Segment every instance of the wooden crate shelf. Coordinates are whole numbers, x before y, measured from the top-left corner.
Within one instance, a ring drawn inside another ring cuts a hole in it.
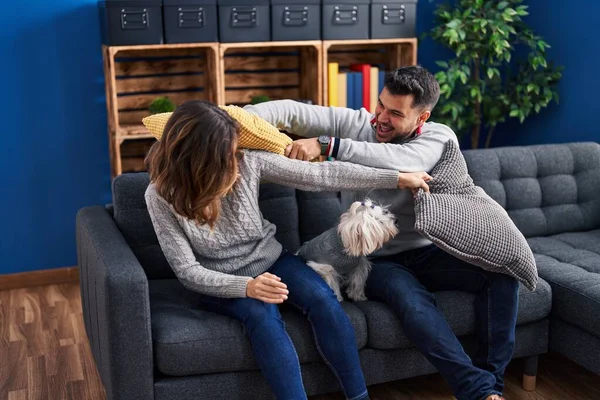
[[[246,43],[221,43],[220,48],[220,81],[222,82],[220,98],[224,104],[244,105],[250,103],[253,96],[266,95],[272,100],[283,99],[309,100],[314,104],[322,104],[319,87],[322,86],[320,73],[321,41],[306,41],[304,42],[268,42]]]
[[[390,70],[402,65],[416,65],[417,39],[379,39],[372,40],[317,41],[262,42],[240,43],[198,43],[124,46],[102,46],[103,53],[109,130],[109,147],[112,177],[127,172],[143,170],[143,161],[145,153],[154,139],[141,123],[142,118],[149,115],[148,106],[156,97],[167,96],[177,105],[192,99],[202,99],[218,104],[248,105],[253,96],[265,95],[272,99],[287,99],[308,100],[317,105],[327,105],[327,63],[332,61],[339,62],[343,67],[353,63],[381,64]]]
[[[218,102],[219,84],[214,78],[218,73],[218,43],[195,43],[186,44],[126,46],[103,46],[103,51],[109,131],[112,176],[118,175],[125,170],[120,152],[123,141],[134,139],[147,139],[152,137],[141,123],[142,118],[149,115],[148,107],[155,98],[165,95],[177,105],[187,100],[200,99]]]
[[[130,172],[139,172],[145,170],[144,161],[146,155],[152,145],[155,141],[154,137],[144,138],[137,136],[136,140],[126,141],[122,141],[119,145],[120,149],[122,170],[123,173]]]

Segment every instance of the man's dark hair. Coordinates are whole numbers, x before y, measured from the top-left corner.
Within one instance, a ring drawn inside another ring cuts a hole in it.
[[[392,95],[414,95],[413,107],[427,108],[432,111],[439,99],[440,95],[440,87],[438,82],[434,76],[426,69],[420,66],[408,66],[399,68],[392,72],[386,74],[385,81],[385,86]]]

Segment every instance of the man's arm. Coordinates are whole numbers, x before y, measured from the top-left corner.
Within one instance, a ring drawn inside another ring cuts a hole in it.
[[[258,104],[245,106],[244,110],[259,116],[278,128],[299,136],[310,138],[315,138],[321,135],[359,140],[364,140],[367,138],[360,138],[361,131],[371,127],[369,123],[371,115],[365,109],[357,110],[339,107],[329,107],[307,104],[291,100],[277,100]]]
[[[385,143],[372,143],[347,139],[335,139],[340,142],[333,147],[338,150],[330,155],[339,160],[380,168],[397,170],[404,172],[431,171],[442,156],[447,140],[453,140],[458,143],[456,136],[452,130],[444,125],[438,124],[427,124],[420,136],[403,144]]]
[[[442,155],[445,143],[449,140],[454,140],[458,143],[455,133],[447,126],[435,123],[424,124],[422,135],[404,144],[377,143],[371,123],[371,114],[364,109],[356,110],[338,107],[327,107],[305,104],[291,100],[279,100],[244,107],[248,111],[254,113],[281,129],[300,136],[315,138],[314,142],[301,140],[294,143],[301,142],[300,151],[289,154],[290,158],[310,160],[320,155],[320,146],[316,140],[317,136],[326,135],[334,138],[330,150],[330,155],[338,160],[350,162],[372,167],[396,170],[404,172],[431,171]]]

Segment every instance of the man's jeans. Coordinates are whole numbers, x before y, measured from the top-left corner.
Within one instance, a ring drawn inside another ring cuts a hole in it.
[[[368,399],[366,386],[360,365],[354,330],[347,316],[332,290],[316,272],[310,268],[297,256],[285,252],[268,271],[280,277],[282,282],[287,285],[289,293],[287,302],[299,309],[307,316],[312,328],[317,348],[325,361],[329,365],[340,384],[347,398],[353,400],[361,400]],[[277,305],[269,304],[250,298],[220,298],[208,296],[201,296],[201,305],[203,309],[226,315],[241,321],[250,340],[256,361],[277,399],[294,400],[307,398],[303,385],[298,357],[292,342],[286,330]]]
[[[399,317],[406,335],[437,369],[446,380],[459,400],[475,400],[484,399],[491,394],[502,394],[504,386],[503,375],[506,367],[513,355],[518,302],[518,281],[506,275],[488,272],[458,259],[443,251],[434,245],[390,256],[372,259],[373,267],[367,282],[366,295],[371,300],[377,300],[390,305]],[[458,290],[475,293],[476,331],[479,342],[479,349],[473,360],[467,355],[442,314],[436,306],[433,291]]]

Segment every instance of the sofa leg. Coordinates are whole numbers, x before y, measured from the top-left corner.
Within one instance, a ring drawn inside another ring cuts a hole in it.
[[[523,379],[522,386],[525,391],[534,391],[536,388],[536,379],[538,367],[538,357],[536,354],[535,356],[531,356],[524,359]]]

